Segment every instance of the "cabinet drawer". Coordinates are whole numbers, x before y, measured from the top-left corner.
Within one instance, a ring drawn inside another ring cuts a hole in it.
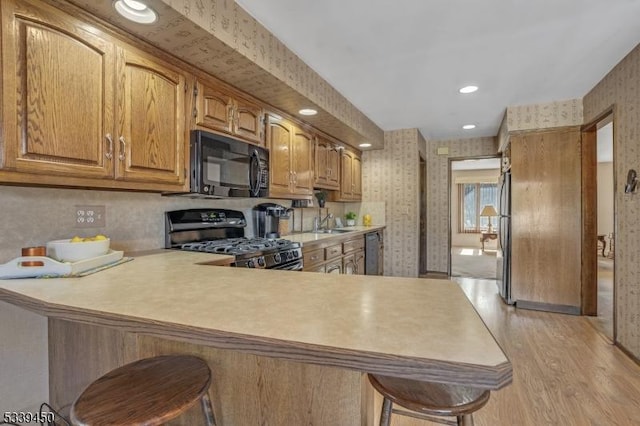
[[[329,260],[342,255],[342,244],[335,244],[337,245],[330,246],[324,249],[325,251],[325,259]]]
[[[364,249],[364,236],[359,238],[347,241],[346,240],[343,244],[343,252],[346,253],[362,249]]]
[[[317,264],[324,262],[325,256],[324,249],[316,249],[303,253],[303,261],[305,271],[309,267],[311,267]]]

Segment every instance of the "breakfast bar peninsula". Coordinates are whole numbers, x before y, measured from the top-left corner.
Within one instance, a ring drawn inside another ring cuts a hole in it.
[[[187,353],[206,359],[214,375],[210,395],[221,425],[375,425],[374,394],[366,379],[367,372],[437,382],[462,384],[495,390],[511,383],[512,369],[509,361],[460,288],[451,281],[369,276],[333,275],[272,270],[256,270],[209,265],[215,260],[225,257],[204,253],[170,251],[146,256],[82,278],[0,280],[0,300],[49,317],[50,404],[63,412],[86,385],[107,371],[133,360],[160,354]],[[175,424],[199,424],[197,409]]]

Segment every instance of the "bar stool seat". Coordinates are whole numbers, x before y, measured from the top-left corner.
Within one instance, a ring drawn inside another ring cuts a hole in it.
[[[196,356],[161,356],[139,360],[110,371],[90,384],[72,404],[70,415],[73,425],[159,425],[179,416],[200,401],[203,409],[207,425],[215,425],[212,407],[207,393],[211,382],[211,372],[206,362]]]
[[[473,425],[472,413],[483,407],[489,400],[490,392],[486,390],[463,386],[442,384],[369,374],[368,378],[375,389],[384,396],[382,412],[380,420],[380,426],[389,426],[391,413],[399,414],[423,419],[438,423],[464,426]],[[411,411],[396,410],[391,407],[394,403]],[[456,417],[456,421],[438,418],[439,417]]]

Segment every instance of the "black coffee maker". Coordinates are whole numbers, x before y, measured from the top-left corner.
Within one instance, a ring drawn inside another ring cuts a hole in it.
[[[284,206],[272,203],[264,203],[256,205],[253,209],[255,220],[256,237],[271,238],[280,238],[282,233],[281,230],[286,224],[288,230],[288,221],[293,210]]]

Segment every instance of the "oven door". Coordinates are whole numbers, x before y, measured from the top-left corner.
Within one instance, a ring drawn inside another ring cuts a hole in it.
[[[302,259],[298,259],[284,264],[277,265],[270,269],[274,269],[285,270],[294,271],[302,271],[303,269],[303,261]]]
[[[192,171],[191,192],[216,197],[264,197],[268,195],[268,152],[260,147],[227,137],[202,131],[193,131],[191,145],[191,161]]]

